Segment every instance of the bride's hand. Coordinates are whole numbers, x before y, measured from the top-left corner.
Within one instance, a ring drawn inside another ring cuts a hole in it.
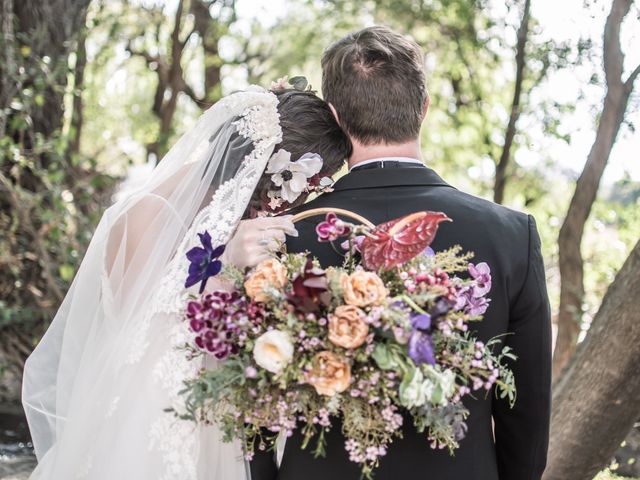
[[[286,235],[293,236],[299,236],[290,215],[278,217],[266,217],[241,221],[234,236],[228,243],[221,259],[224,264],[231,264],[241,269],[253,267],[262,261],[273,257],[273,253],[277,251],[285,241]]]

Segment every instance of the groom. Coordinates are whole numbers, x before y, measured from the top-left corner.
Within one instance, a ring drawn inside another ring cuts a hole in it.
[[[353,153],[349,160],[349,173],[336,182],[334,190],[301,207],[298,211],[321,207],[344,208],[360,214],[377,224],[420,210],[442,211],[454,221],[441,225],[432,247],[437,251],[459,244],[466,250],[475,252],[475,262],[488,262],[492,273],[491,303],[483,321],[475,325],[475,333],[482,342],[500,334],[518,357],[512,366],[517,386],[517,399],[514,408],[510,408],[507,401],[480,393],[464,401],[469,410],[467,434],[452,457],[447,451],[431,449],[425,433],[419,435],[406,415],[401,439],[393,442],[374,475],[376,480],[426,479],[433,480],[539,480],[545,467],[549,431],[551,339],[550,316],[539,237],[534,218],[462,192],[448,184],[422,162],[418,135],[429,105],[421,49],[411,40],[384,27],[371,27],[347,36],[328,48],[322,59],[324,97],[353,143]],[[356,480],[360,478],[359,467],[347,459],[338,418],[327,437],[326,457],[314,459],[311,445],[302,450],[302,436],[297,432],[287,440],[279,469],[271,452],[258,454],[251,465],[252,480]],[[309,250],[325,267],[342,263],[343,257],[328,244],[316,241],[315,226],[320,217],[298,223],[299,237],[287,240],[288,250],[294,252]]]

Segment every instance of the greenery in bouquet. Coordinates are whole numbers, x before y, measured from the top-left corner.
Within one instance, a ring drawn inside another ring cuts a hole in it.
[[[420,212],[373,228],[351,224],[330,213],[317,229],[318,241],[335,242],[344,237],[345,265],[324,269],[305,253],[279,255],[245,273],[219,263],[222,247],[214,248],[206,232],[200,236],[203,246],[192,249],[188,285],[202,281],[201,293],[190,300],[184,313],[194,340],[186,346],[189,355],[211,356],[216,363],[184,386],[187,417],[199,422],[215,422],[228,440],[243,439],[247,459],[258,449],[274,448],[276,434],[290,436],[296,427],[302,430],[305,448],[312,448],[316,457],[324,454],[324,433],[331,428],[342,428],[350,460],[359,464],[365,477],[370,477],[393,439],[401,436],[403,421],[411,421],[433,448],[447,448],[452,454],[465,434],[468,411],[461,400],[468,395],[487,394],[493,390],[512,404],[515,400],[514,378],[505,361],[516,357],[496,338],[484,344],[470,333],[469,322],[480,321],[490,301],[491,273],[487,263],[470,264],[472,255],[457,247],[435,253],[430,247],[440,222],[450,220],[440,212]],[[208,292],[203,288],[208,278],[219,273],[228,281],[228,289]]]

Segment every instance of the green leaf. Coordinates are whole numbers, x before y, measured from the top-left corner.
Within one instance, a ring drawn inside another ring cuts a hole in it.
[[[60,276],[63,280],[67,282],[71,281],[74,275],[75,271],[72,265],[67,264],[63,264],[59,266],[59,270]]]
[[[308,83],[307,79],[303,76],[295,76],[290,79],[289,82],[296,90],[304,91],[307,87]]]

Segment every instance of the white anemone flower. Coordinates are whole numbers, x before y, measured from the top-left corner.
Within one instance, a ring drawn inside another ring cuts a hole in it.
[[[306,153],[293,163],[291,160],[291,153],[283,149],[280,149],[273,154],[268,163],[266,173],[271,175],[271,180],[276,186],[281,187],[280,193],[282,198],[289,203],[293,203],[308,186],[308,179],[319,173],[323,164],[323,160],[321,156],[315,153]]]

